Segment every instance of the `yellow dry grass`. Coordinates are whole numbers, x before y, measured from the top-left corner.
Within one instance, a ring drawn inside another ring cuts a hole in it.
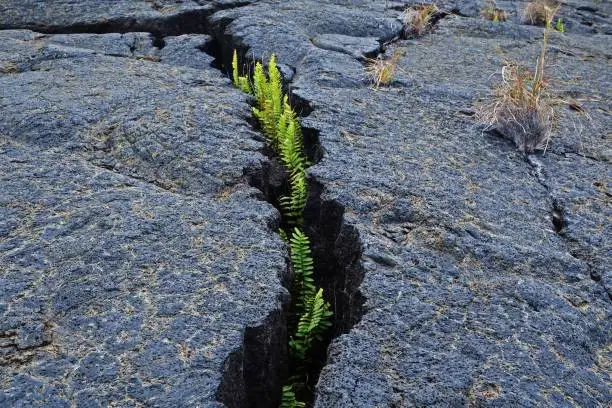
[[[418,36],[423,35],[430,27],[431,29],[432,18],[440,9],[434,4],[422,4],[410,7],[403,12],[401,18],[404,24],[404,34],[407,36]]]
[[[396,48],[390,60],[385,60],[380,58],[370,59],[366,59],[366,74],[368,78],[374,85],[377,88],[381,86],[387,86],[392,82],[395,77],[395,74],[398,67],[398,63],[403,53],[403,52]]]

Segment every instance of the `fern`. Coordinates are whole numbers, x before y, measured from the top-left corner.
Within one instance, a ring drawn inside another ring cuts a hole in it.
[[[294,357],[299,361],[305,361],[315,341],[321,341],[326,330],[331,327],[331,317],[333,314],[330,309],[330,305],[323,299],[323,289],[319,289],[313,298],[306,299],[305,309],[299,320],[295,336],[291,338],[289,345]]]
[[[314,269],[309,239],[300,229],[294,228],[290,241],[291,258],[294,274],[294,292],[296,296],[295,309],[299,319],[295,333],[289,344],[293,355],[298,362],[305,363],[314,341],[321,341],[325,332],[331,325],[331,318],[333,314],[330,309],[330,305],[323,298],[323,289],[317,291],[313,277]]]
[[[263,67],[261,62],[257,62],[255,68],[253,78],[253,83],[254,95],[257,100],[257,105],[261,107],[263,106],[268,93],[268,82],[264,72]]]
[[[305,408],[305,403],[297,400],[295,393],[292,385],[287,385],[282,387],[282,396],[280,408]]]
[[[289,195],[280,198],[281,208],[289,223],[296,226],[289,238],[283,230],[279,231],[280,236],[290,247],[292,268],[294,272],[293,291],[295,298],[295,332],[289,343],[296,367],[303,368],[308,364],[308,357],[314,343],[322,340],[324,334],[331,326],[331,312],[329,303],[324,300],[322,288],[317,290],[314,280],[314,265],[308,237],[297,227],[303,226],[303,215],[308,195],[306,170],[310,165],[305,157],[302,132],[296,113],[291,107],[287,96],[282,93],[282,79],[274,54],[269,59],[267,76],[261,62],[256,63],[253,75],[253,83],[249,82],[248,77],[239,75],[237,55],[235,51],[232,63],[234,84],[244,91],[253,94],[256,100],[256,106],[253,111],[269,144],[279,157],[289,177]],[[283,387],[281,408],[301,408],[306,405],[296,399],[292,384]]]
[[[251,87],[248,76],[239,76],[238,61],[237,52],[238,51],[234,50],[232,61],[232,78],[234,85],[243,91],[243,92],[251,94],[252,92]]]
[[[239,80],[238,61],[237,52],[235,49],[233,53],[232,64],[232,71],[233,77],[232,75],[234,85],[238,87],[239,85]]]
[[[282,103],[284,99],[282,92],[282,78],[279,70],[276,64],[276,59],[273,53],[270,58],[268,66],[269,78],[269,98],[272,102],[273,116],[278,119],[282,112]]]
[[[299,228],[295,228],[292,234],[290,241],[291,259],[294,275],[294,293],[296,293],[296,311],[299,316],[305,311],[306,305],[306,300],[314,297],[316,290],[314,283],[313,274],[314,270],[310,247],[310,243],[308,238]]]
[[[242,91],[246,93],[251,94],[251,88],[250,83],[247,76],[242,76],[240,77],[239,78],[239,86]]]
[[[278,152],[278,123],[283,110],[282,78],[276,63],[275,55],[273,53],[268,64],[268,77],[264,72],[263,66],[260,61],[255,65],[253,90],[257,101],[257,107],[253,109],[254,114],[258,119],[270,145]]]
[[[284,97],[284,108],[277,122],[277,136],[276,140],[278,144],[277,149],[283,163],[290,173],[297,171],[302,171],[306,169],[309,164],[306,159],[304,153],[303,139],[300,125],[295,113],[289,104],[287,96]]]
[[[276,62],[276,58],[273,53],[268,63],[268,76],[264,71],[262,63],[258,62],[255,66],[252,86],[250,86],[246,77],[241,77],[238,72],[238,63],[236,51],[232,62],[234,82],[241,88],[244,84],[248,85],[248,91],[253,93],[257,101],[257,106],[253,108],[253,113],[258,120],[268,143],[279,156],[289,175],[290,187],[290,194],[280,199],[282,211],[291,224],[299,226],[303,224],[303,212],[308,195],[305,170],[309,165],[304,154],[303,138],[300,125],[296,114],[290,106],[287,95],[282,94],[282,78]]]
[[[280,237],[283,241],[285,244],[289,244],[290,242],[286,232],[281,228],[279,228],[278,233]]]
[[[254,107],[253,110],[254,115],[256,116],[260,124],[262,130],[267,139],[268,143],[276,150],[276,146],[278,145],[277,136],[277,129],[278,117],[274,117],[274,112],[272,107],[273,103],[270,99],[265,99],[262,103],[259,108]]]
[[[283,213],[287,218],[288,223],[292,225],[299,226],[303,226],[303,213],[308,197],[308,191],[305,170],[297,171],[290,175],[290,195],[281,197],[280,199],[280,203]]]

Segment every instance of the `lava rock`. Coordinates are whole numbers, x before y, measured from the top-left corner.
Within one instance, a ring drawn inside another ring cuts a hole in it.
[[[243,406],[250,397],[264,405],[276,402],[286,364],[286,334],[284,309],[289,299],[283,284],[288,278],[285,246],[275,233],[280,218],[277,210],[261,200],[260,193],[246,184],[245,169],[255,172],[265,159],[258,151],[264,147],[247,121],[251,111],[246,99],[219,71],[208,66],[213,57],[199,58],[208,36],[169,37],[161,54],[148,33],[44,35],[24,30],[0,30],[0,103],[2,114],[0,121],[0,327],[0,406],[222,406]]]
[[[610,100],[608,59],[603,37],[579,30],[550,36],[550,76],[575,72],[572,82],[558,85],[556,91],[583,100],[596,128],[570,110],[560,111],[558,128],[545,154],[538,153],[539,166],[516,150],[512,142],[473,124],[473,104],[488,96],[505,61],[514,60],[532,66],[538,55],[542,29],[514,20],[497,24],[480,18],[472,2],[465,2],[466,17],[448,15],[437,23],[432,34],[408,41],[396,41],[385,48],[388,59],[395,49],[404,49],[391,86],[375,88],[365,81],[364,68],[357,56],[337,47],[313,47],[312,39],[332,33],[388,41],[390,32],[354,28],[355,15],[370,15],[369,21],[388,21],[404,10],[397,3],[356,5],[338,1],[325,2],[326,14],[296,0],[273,8],[267,3],[217,13],[212,19],[223,23],[225,43],[239,43],[246,54],[261,57],[273,52],[294,71],[290,87],[296,100],[310,109],[302,125],[316,132],[326,156],[308,171],[320,194],[320,209],[333,202],[360,235],[362,282],[357,293],[327,292],[338,316],[345,298],[364,296],[361,320],[332,343],[317,387],[315,407],[426,406],[557,406],[565,398],[580,406],[605,405],[611,397],[605,362],[609,355],[611,311],[608,283],[595,280],[610,263],[610,232],[605,223],[612,213],[605,203],[608,185],[601,177],[610,172],[605,101]],[[307,215],[307,223],[319,219],[311,229],[317,235],[323,210]],[[561,207],[566,227],[560,233],[552,220]],[[597,31],[609,30],[609,13],[605,15]],[[308,21],[314,24],[285,27],[285,21]],[[270,26],[265,21],[272,12],[282,23]],[[589,129],[577,135],[571,122]],[[572,3],[563,8],[562,15],[577,7]]]
[[[306,116],[302,121],[308,148],[325,154],[309,171],[311,189],[305,227],[313,242],[318,278],[335,310],[337,329],[316,389],[315,407],[428,406],[603,406],[611,400],[609,372],[611,333],[610,217],[609,66],[610,5],[595,0],[567,0],[559,12],[567,32],[551,33],[546,74],[566,80],[553,85],[560,104],[554,136],[545,151],[526,157],[508,140],[473,123],[474,104],[490,96],[508,60],[534,67],[543,29],[524,23],[524,1],[497,1],[509,14],[509,22],[489,22],[480,17],[481,1],[439,1],[442,12],[429,35],[403,41],[401,12],[420,1],[241,1],[71,1],[9,0],[0,4],[0,155],[0,363],[0,405],[15,406],[201,406],[275,406],[286,369],[286,249],[274,235],[279,215],[245,184],[246,176],[266,166],[260,135],[250,130],[248,101],[211,65],[227,67],[234,48],[246,62],[276,54],[293,101]],[[379,48],[383,59],[402,49],[391,86],[376,88],[367,80],[363,56],[373,57]]]

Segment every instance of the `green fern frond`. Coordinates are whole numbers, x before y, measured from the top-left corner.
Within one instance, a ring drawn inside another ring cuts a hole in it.
[[[281,114],[278,120],[276,132],[276,137],[274,141],[275,142],[272,146],[272,147],[276,153],[280,152],[280,148],[279,144],[282,139],[283,138],[279,135],[285,135],[287,130],[287,125],[288,125],[286,117],[284,114]]]
[[[251,86],[249,80],[247,76],[241,76],[237,79],[239,79],[239,88],[244,92],[248,94],[250,94],[252,93]]]
[[[235,49],[233,53],[232,64],[232,74],[233,82],[236,87],[240,87],[239,82],[238,59],[237,52]]]
[[[272,54],[269,60],[268,66],[269,84],[269,93],[268,97],[272,100],[272,106],[275,118],[277,118],[281,115],[282,111],[282,103],[283,99],[282,90],[282,77],[276,63],[276,58],[274,54]]]
[[[268,77],[264,72],[263,65],[259,61],[255,67],[253,85],[254,94],[257,100],[257,108],[254,109],[254,113],[260,122],[263,131],[272,147],[278,152],[278,137],[279,139],[278,126],[280,117],[283,112],[282,78],[277,66],[274,54],[270,58],[268,66]]]
[[[280,237],[286,245],[290,243],[289,237],[288,237],[286,232],[281,228],[279,228],[278,233]]]
[[[306,307],[299,320],[295,336],[290,340],[289,345],[292,352],[295,358],[302,361],[306,360],[314,342],[322,340],[324,334],[331,326],[331,317],[333,314],[330,309],[330,305],[323,299],[323,290],[319,289],[313,298],[307,299]]]
[[[292,385],[286,385],[288,386],[283,386],[282,391],[282,396],[280,408],[305,408],[305,403],[297,400],[295,393]]]
[[[301,148],[303,147],[303,141],[302,134],[297,115],[289,103],[288,97],[286,94],[283,100],[283,111],[282,113],[285,117],[287,123],[294,122],[296,123],[296,132],[295,136],[298,143]]]
[[[234,50],[232,61],[232,80],[233,84],[244,92],[251,94],[252,92],[250,83],[249,79],[247,75],[243,76],[239,75],[238,60],[237,52],[238,51]]]
[[[299,316],[305,311],[307,299],[314,298],[316,290],[313,277],[314,271],[314,264],[311,252],[309,238],[298,228],[294,228],[290,241],[291,259],[294,275],[294,288],[293,293],[297,294],[296,297],[296,312]]]
[[[263,106],[268,93],[268,82],[263,69],[261,62],[257,62],[255,68],[253,77],[254,89],[254,94],[257,100],[257,105],[263,108]]]
[[[284,107],[278,121],[277,132],[278,148],[277,150],[286,168],[288,168],[290,173],[300,170],[306,169],[310,164],[307,160],[304,153],[303,138],[300,124],[295,113],[288,102],[288,97],[285,95],[283,103]]]
[[[259,108],[253,108],[253,113],[257,118],[260,124],[261,128],[269,143],[273,147],[278,144],[277,139],[277,122],[278,118],[275,117],[272,108],[272,101],[266,99],[263,103]]]
[[[308,191],[307,187],[306,174],[304,170],[299,170],[290,175],[290,195],[288,196],[281,197],[280,202],[283,213],[288,219],[289,222],[293,225],[301,226],[303,223],[303,213],[308,196]]]
[[[306,163],[297,134],[299,125],[296,121],[289,121],[284,128],[284,132],[281,136],[279,133],[280,152],[280,156],[284,166],[288,169],[291,174],[299,171],[304,171],[306,167]]]

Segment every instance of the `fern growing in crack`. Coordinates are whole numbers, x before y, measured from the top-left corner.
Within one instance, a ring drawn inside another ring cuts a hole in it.
[[[295,302],[296,308],[296,312],[299,316],[305,311],[307,301],[315,296],[316,290],[313,275],[314,270],[313,261],[310,248],[310,242],[308,238],[299,228],[295,228],[290,239],[291,261],[293,267],[294,277],[294,293],[297,293]]]
[[[303,224],[303,215],[308,195],[306,171],[310,165],[305,156],[302,132],[296,113],[291,107],[287,95],[283,95],[281,77],[274,54],[270,57],[267,76],[261,61],[256,64],[253,74],[253,83],[249,82],[248,77],[239,75],[236,51],[232,63],[234,84],[241,89],[255,96],[256,104],[253,111],[270,146],[279,157],[289,177],[289,194],[280,198],[281,209],[289,224],[295,226],[290,238],[284,230],[279,231],[280,236],[290,247],[291,262],[294,273],[292,293],[295,298],[294,317],[292,325],[295,331],[289,343],[292,357],[299,372],[290,379],[290,384],[283,387],[281,404],[281,408],[303,408],[305,404],[297,400],[294,390],[307,376],[306,372],[311,360],[309,356],[315,343],[322,340],[325,333],[331,326],[332,311],[329,304],[323,299],[323,290],[316,288],[314,280],[314,264],[311,252],[309,238],[299,229]]]
[[[300,317],[295,335],[291,339],[289,343],[290,348],[295,358],[299,361],[306,361],[314,343],[317,341],[322,341],[324,333],[331,327],[331,317],[333,314],[330,309],[330,305],[323,299],[323,289],[319,289],[313,298],[306,299],[305,309]]]
[[[314,280],[314,264],[311,252],[309,238],[298,228],[294,228],[290,241],[291,259],[294,275],[294,282],[293,291],[296,295],[295,306],[295,312],[299,317],[295,334],[291,339],[289,345],[295,359],[301,364],[306,363],[314,342],[323,340],[323,335],[331,326],[331,312],[329,303],[325,302],[322,289],[317,290]]]
[[[282,197],[280,201],[283,212],[287,217],[290,224],[300,226],[303,224],[303,213],[306,203],[308,195],[306,176],[306,170],[309,164],[304,155],[303,141],[302,137],[301,128],[297,119],[295,113],[288,103],[287,97],[285,97],[284,104],[284,109],[279,119],[277,130],[277,139],[279,155],[284,166],[289,174],[290,190],[289,196]]]
[[[277,135],[278,151],[284,166],[292,172],[297,171],[304,171],[309,165],[305,157],[304,152],[303,140],[301,128],[297,116],[289,104],[287,95],[283,102],[283,110],[277,122]]]
[[[263,131],[272,147],[278,152],[278,137],[277,132],[279,119],[283,111],[282,77],[276,63],[275,55],[273,53],[268,63],[268,77],[264,72],[263,66],[260,62],[256,63],[253,80],[253,86],[254,94],[257,100],[257,107],[253,108],[253,112],[259,121]]]
[[[303,214],[306,204],[308,196],[308,191],[305,170],[297,171],[290,175],[290,192],[289,196],[284,196],[280,198],[280,203],[283,214],[286,216],[289,224],[300,227],[303,225]]]
[[[240,89],[244,92],[250,94],[252,93],[250,82],[248,76],[241,76],[239,73],[237,52],[238,51],[234,50],[232,61],[232,78],[234,85]]]
[[[282,387],[282,396],[280,408],[305,408],[305,403],[297,400],[295,393],[292,385],[287,385]]]

